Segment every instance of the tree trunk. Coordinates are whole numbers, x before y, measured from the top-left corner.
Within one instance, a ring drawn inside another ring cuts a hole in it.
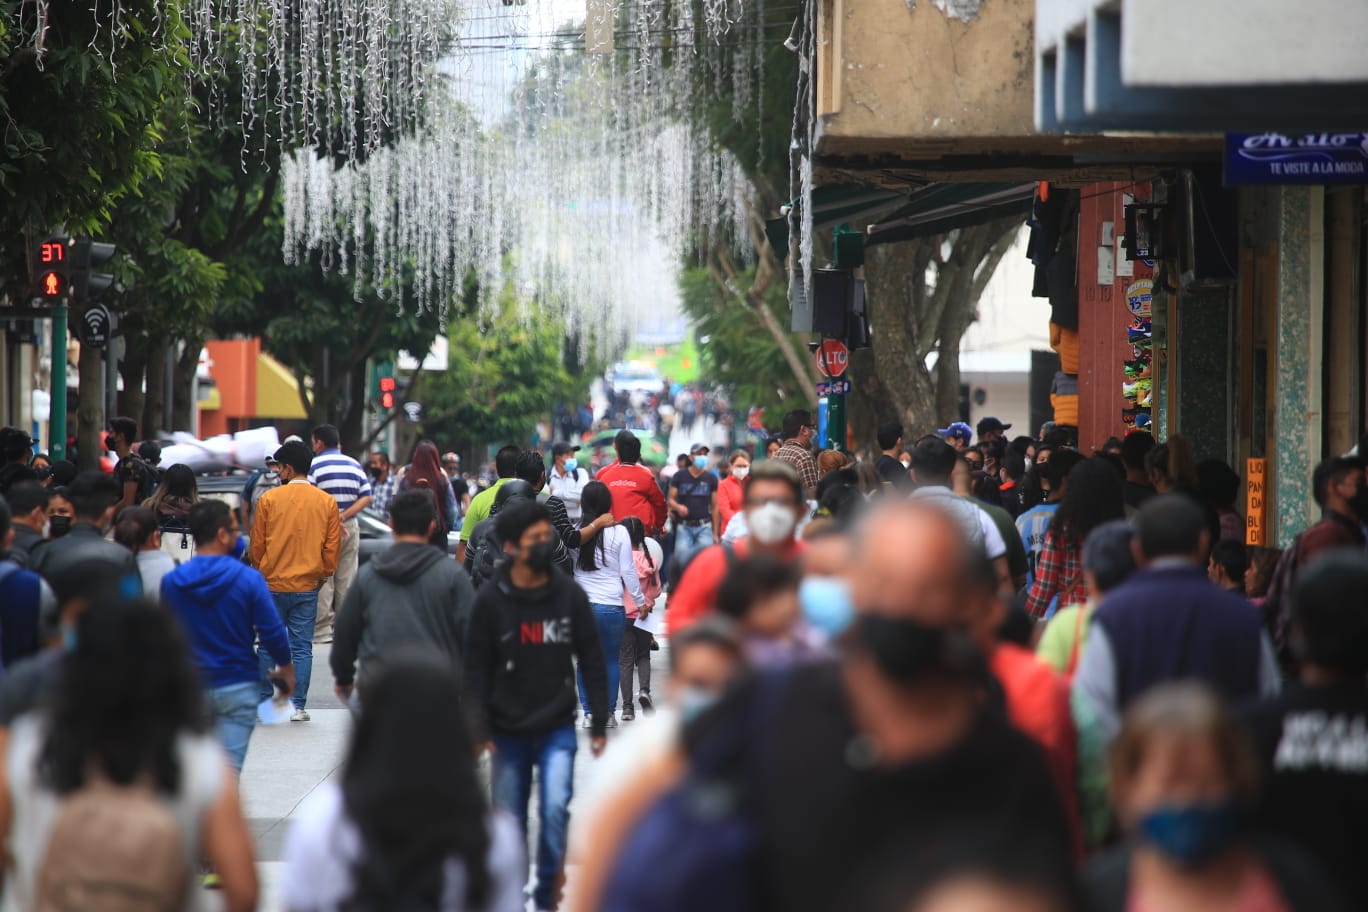
[[[926,296],[924,276],[930,259],[927,242],[921,240],[871,247],[865,255],[866,301],[871,329],[871,344],[876,388],[864,383],[865,395],[887,395],[880,411],[903,422],[905,439],[909,441],[936,430],[935,390],[925,362],[927,351],[919,344],[919,336],[932,334],[923,331],[917,318],[918,301]]]
[[[169,348],[164,340],[149,341],[146,369],[146,390],[141,418],[141,425],[145,435],[154,435],[171,429],[165,426],[166,382],[166,367]]]
[[[180,430],[190,432],[195,429],[194,413],[198,406],[194,392],[194,382],[199,363],[199,357],[204,341],[197,338],[184,341],[184,348],[177,357],[174,372],[174,388],[166,392],[173,397],[173,427],[167,430]]]
[[[145,405],[144,378],[148,362],[148,349],[149,341],[145,335],[130,326],[123,337],[124,351],[119,366],[119,373],[123,381],[123,390],[118,397],[119,414],[140,419],[144,413]],[[150,438],[156,431],[156,427],[150,428],[140,421],[140,439]]]
[[[98,469],[100,456],[104,453],[103,436],[107,422],[104,413],[103,381],[104,363],[102,351],[88,345],[81,345],[78,362],[79,387],[77,444],[79,452],[79,468],[83,470]]]
[[[345,405],[345,411],[338,415],[338,426],[344,451],[352,452],[363,443],[363,430],[366,371],[365,362],[361,362],[350,371],[347,384],[349,391]]]

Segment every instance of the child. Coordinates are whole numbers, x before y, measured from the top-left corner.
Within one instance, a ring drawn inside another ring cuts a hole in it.
[[[799,600],[800,569],[796,566],[765,556],[757,556],[736,562],[718,590],[717,607],[719,614],[733,618],[740,626],[745,640],[747,660],[760,666],[819,658],[827,654],[821,635],[801,618]]]
[[[659,648],[652,634],[634,625],[639,612],[632,598],[624,592],[624,603],[628,622],[619,653],[620,684],[623,707],[622,721],[629,721],[635,718],[633,695],[633,669],[642,686],[637,698],[645,715],[653,714],[654,706],[650,691],[651,677],[650,652]],[[619,524],[629,532],[633,553],[633,557],[641,589],[648,601],[653,602],[659,598],[662,587],[659,569],[663,559],[663,553],[655,540],[646,538],[644,523],[636,516],[627,516]],[[647,608],[639,614],[643,618],[653,609]]]

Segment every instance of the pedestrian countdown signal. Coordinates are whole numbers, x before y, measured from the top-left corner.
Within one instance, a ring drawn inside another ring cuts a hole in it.
[[[45,300],[56,300],[67,293],[69,285],[69,254],[67,238],[47,237],[35,243],[33,249],[33,262],[38,294]]]

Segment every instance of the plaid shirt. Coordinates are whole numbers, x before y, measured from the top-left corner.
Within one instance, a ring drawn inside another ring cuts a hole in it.
[[[805,447],[796,439],[791,439],[783,442],[779,450],[775,453],[773,458],[785,461],[794,466],[798,473],[802,485],[806,491],[813,491],[818,483],[819,477],[816,461],[810,450]]]
[[[1035,578],[1026,603],[1026,611],[1032,617],[1038,619],[1044,618],[1055,595],[1061,595],[1059,609],[1086,596],[1082,579],[1081,546],[1061,539],[1052,532],[1047,534],[1044,548],[1035,567]]]
[[[384,481],[377,481],[372,483],[372,501],[370,508],[383,519],[388,522],[391,502],[396,492],[396,479],[392,471]]]

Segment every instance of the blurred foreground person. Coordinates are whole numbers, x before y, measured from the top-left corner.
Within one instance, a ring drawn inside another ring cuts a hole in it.
[[[307,798],[293,822],[285,848],[284,907],[293,912],[340,912],[344,910],[429,910],[436,912],[522,912],[522,885],[527,871],[522,835],[515,820],[505,811],[490,811],[477,777],[476,754],[460,707],[461,682],[451,665],[433,654],[399,649],[373,666],[341,778],[324,784]]]
[[[1039,848],[1042,868],[1068,875],[1073,857],[1071,829],[1041,749],[1006,720],[985,662],[960,620],[996,597],[997,574],[982,550],[967,541],[957,520],[931,504],[897,502],[874,509],[857,528],[851,576],[856,613],[840,662],[802,665],[760,676],[732,693],[685,731],[683,752],[638,777],[642,793],[623,797],[624,813],[645,806],[644,816],[618,834],[598,834],[610,869],[606,878],[585,866],[585,909],[774,909],[821,912],[837,909],[880,872],[926,864],[939,846],[963,836],[985,854],[1030,844]]]
[[[1348,549],[1324,555],[1299,577],[1292,591],[1292,643],[1299,665],[1299,683],[1291,685],[1283,695],[1256,705],[1247,715],[1265,780],[1257,818],[1268,830],[1295,840],[1315,855],[1358,909],[1368,908],[1368,868],[1363,863],[1363,848],[1368,845],[1368,686],[1368,610],[1364,610],[1368,586],[1368,556]]]
[[[824,637],[803,619],[800,609],[799,590],[802,573],[799,566],[761,554],[733,565],[719,588],[717,598],[718,614],[735,620],[743,633],[748,661],[758,666],[768,666],[823,657],[826,653]]]
[[[25,569],[7,555],[6,546],[14,537],[9,506],[0,498],[0,633],[0,667],[8,668],[14,663],[36,652],[39,648],[38,633],[41,617],[54,615],[56,611],[56,598],[51,588],[38,574]],[[15,487],[20,488],[34,482],[25,482]]]
[[[23,567],[27,567],[32,550],[46,540],[48,528],[47,508],[51,497],[51,490],[36,481],[25,481],[12,486],[4,496],[11,513],[14,535],[8,547],[7,557]]]
[[[196,859],[207,858],[219,875],[223,909],[242,912],[256,907],[258,889],[250,835],[242,815],[236,785],[217,741],[206,732],[200,689],[175,622],[167,612],[148,602],[115,602],[96,605],[80,616],[50,704],[44,711],[19,718],[0,741],[6,757],[0,776],[0,828],[11,865],[4,882],[4,909],[125,909],[130,896],[143,897],[146,909],[203,909],[205,896],[192,876]]]
[[[855,912],[1077,912],[1082,908],[1074,878],[1038,864],[1033,848],[1027,844],[989,858],[963,844],[943,846],[938,859],[913,871],[895,869],[881,873],[879,879],[863,891],[867,896],[848,906]]]
[[[1172,910],[1237,910],[1243,912],[1327,912],[1346,908],[1320,867],[1296,847],[1255,833],[1248,827],[1248,815],[1256,796],[1256,763],[1253,753],[1216,693],[1197,683],[1170,683],[1154,688],[1131,707],[1111,752],[1111,785],[1117,817],[1132,837],[1131,842],[1090,862],[1083,877],[1089,912],[1168,912]]]

